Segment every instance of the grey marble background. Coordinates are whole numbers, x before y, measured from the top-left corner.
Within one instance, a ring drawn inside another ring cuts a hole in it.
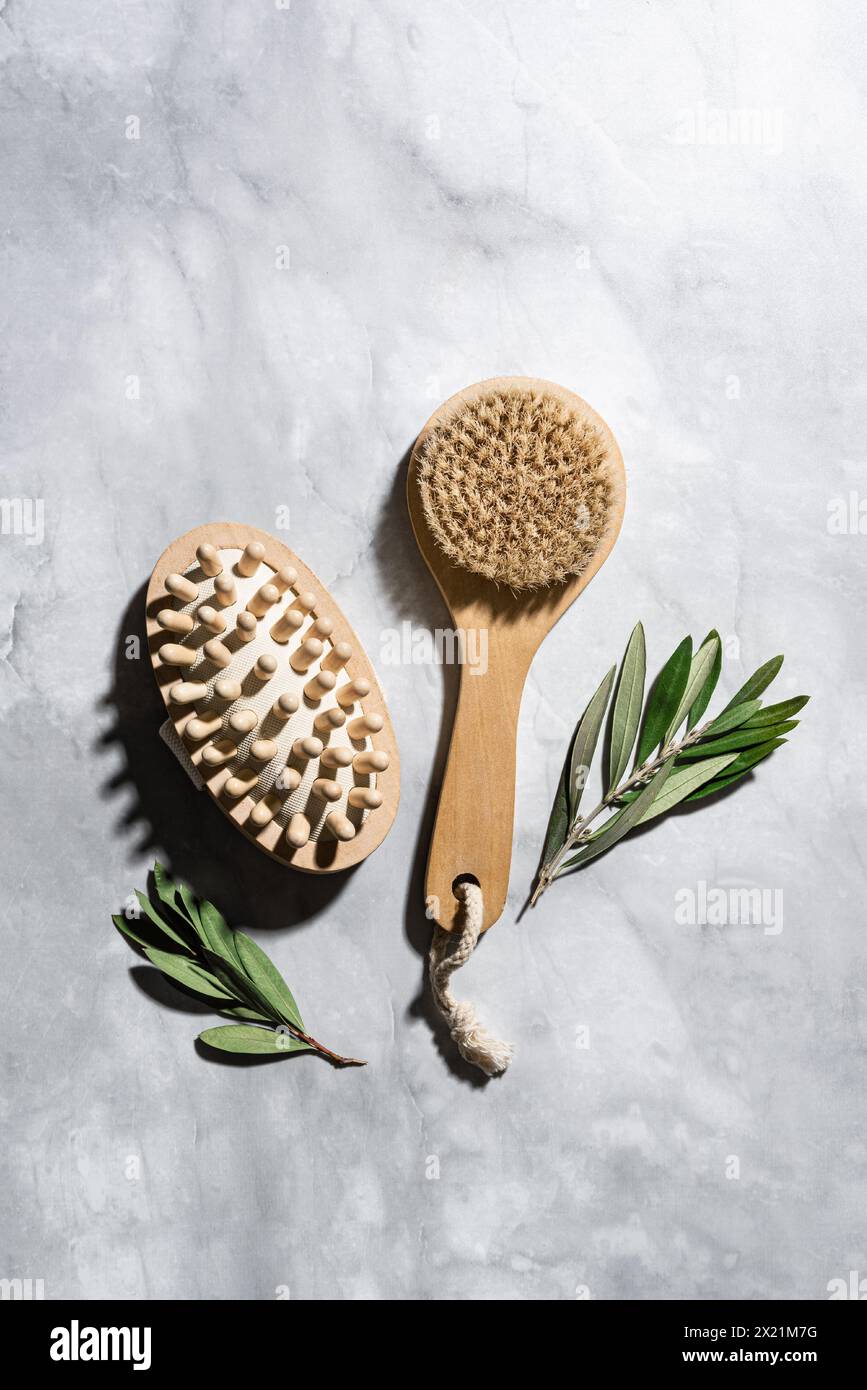
[[[44,500],[44,541],[0,536],[3,1152],[1,1277],[44,1278],[46,1297],[367,1299],[826,1298],[830,1279],[867,1276],[865,1213],[864,648],[865,534],[833,529],[833,502],[864,490],[865,16],[854,2],[387,1],[13,3],[0,7],[3,78],[3,496]],[[631,488],[623,533],[610,561],[538,654],[523,699],[510,907],[456,985],[518,1049],[511,1072],[487,1086],[455,1062],[423,994],[422,865],[456,692],[456,671],[410,664],[382,668],[403,757],[402,809],[387,844],[351,877],[316,882],[270,865],[201,800],[157,738],[160,704],[147,665],[124,659],[124,636],[141,631],[142,586],[165,543],[200,520],[228,517],[274,528],[276,508],[291,507],[290,542],[333,590],[376,660],[388,627],[443,625],[446,615],[411,540],[402,494],[406,451],[427,415],[452,390],[494,373],[538,373],[577,389],[609,420],[623,448]],[[657,667],[684,633],[717,625],[728,643],[727,690],[778,649],[787,653],[778,691],[814,695],[793,741],[734,796],[622,845],[518,922],[571,723],[641,616]],[[157,854],[254,931],[288,977],[315,1032],[334,1046],[370,1058],[364,1072],[335,1072],[313,1057],[243,1068],[198,1057],[192,1039],[207,1022],[153,983],[108,920]],[[674,895],[701,882],[783,889],[784,927],[677,925]]]

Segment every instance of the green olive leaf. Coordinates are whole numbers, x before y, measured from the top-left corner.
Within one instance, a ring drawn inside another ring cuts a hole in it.
[[[701,737],[706,739],[738,727],[746,722],[761,709],[761,702],[758,698],[728,708],[707,725]]]
[[[232,1002],[232,995],[226,992],[218,979],[198,963],[152,947],[145,947],[145,956],[165,975],[189,989],[209,999]]]
[[[686,685],[680,701],[664,735],[665,743],[669,741],[702,695],[705,687],[712,675],[714,667],[719,662],[721,647],[719,637],[714,634],[705,641],[692,657]]]
[[[285,1032],[243,1024],[230,1024],[207,1029],[198,1035],[200,1041],[213,1048],[224,1051],[252,1055],[289,1055],[297,1052],[313,1050],[310,1045]]]
[[[570,763],[569,790],[569,805],[570,821],[574,821],[582,796],[605,716],[616,672],[614,665],[606,675],[594,694],[579,722],[572,748]]]
[[[789,719],[803,708],[809,700],[810,696],[798,696],[763,708],[746,721],[746,725],[751,728],[772,725]]]
[[[687,724],[687,731],[692,730],[698,723],[705,711],[716,687],[721,673],[722,665],[722,643],[717,631],[712,629],[704,640],[701,650],[709,643],[716,639],[716,649],[715,658],[710,671],[698,695],[690,706]]]
[[[712,795],[726,788],[753,770],[756,765],[770,755],[787,740],[783,738],[777,738],[741,752],[723,773],[691,794],[687,799],[693,801]]]
[[[641,766],[661,743],[668,727],[678,708],[688,680],[692,659],[692,640],[687,636],[679,645],[659,674],[648,699],[639,740],[635,766]]]
[[[762,665],[736,693],[725,707],[724,713],[735,706],[754,699],[762,693],[774,679],[782,666],[784,659],[783,655],[778,655]]]
[[[273,1008],[279,1018],[304,1032],[304,1025],[294,997],[274,964],[256,942],[242,932],[235,932],[235,940],[240,964],[259,996]]]
[[[734,761],[738,754],[731,753],[682,768],[676,767],[659,793],[637,823],[643,825],[673,809],[676,805],[686,799],[701,786],[718,775]]]
[[[764,742],[771,738],[779,737],[795,728],[800,721],[790,720],[774,726],[754,728],[742,726],[728,734],[705,743],[700,743],[683,750],[677,757],[678,764],[690,763],[719,755],[734,750],[738,751]]]
[[[147,895],[139,890],[136,890],[135,895],[144,913],[158,929],[184,951],[188,955],[194,955],[193,947],[176,930],[159,915]]]
[[[629,762],[639,725],[643,702],[646,671],[646,650],[644,629],[640,621],[634,628],[627,645],[620,671],[617,692],[612,710],[609,767],[608,788],[616,788]]]

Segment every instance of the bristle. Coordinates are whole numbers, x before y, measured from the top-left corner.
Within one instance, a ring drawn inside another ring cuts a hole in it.
[[[465,403],[429,431],[417,454],[417,476],[425,519],[436,542],[451,562],[519,592],[559,583],[583,571],[595,552],[607,524],[612,503],[607,444],[596,425],[551,395],[520,388],[497,391]]]

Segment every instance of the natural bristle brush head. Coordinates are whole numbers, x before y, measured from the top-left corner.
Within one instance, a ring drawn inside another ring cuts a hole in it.
[[[601,567],[617,539],[625,503],[625,477],[620,449],[605,421],[581,397],[551,382],[524,377],[487,380],[462,390],[439,407],[421,431],[413,449],[407,481],[408,507],[418,545],[451,611],[453,629],[475,639],[472,650],[485,652],[485,664],[461,673],[461,691],[428,863],[426,890],[429,914],[449,931],[461,920],[462,900],[454,888],[470,875],[483,896],[482,932],[499,919],[507,897],[513,828],[516,728],[524,680],[535,653],[547,633]]]
[[[611,522],[612,508],[619,499],[623,467],[612,466],[610,434],[584,403],[548,383],[516,379],[482,384],[448,402],[424,431],[414,462],[424,518],[437,545],[453,564],[518,592],[553,586],[584,572]]]
[[[267,533],[232,523],[213,523],[189,532],[170,545],[156,565],[147,594],[147,627],[152,664],[177,739],[168,740],[237,828],[278,862],[310,872],[331,872],[356,865],[383,841],[396,815],[399,790],[399,762],[392,726],[372,664],[332,596],[299,558]]]

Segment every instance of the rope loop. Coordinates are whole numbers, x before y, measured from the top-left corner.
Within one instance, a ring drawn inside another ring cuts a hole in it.
[[[465,1060],[478,1067],[489,1076],[499,1075],[506,1070],[513,1056],[512,1045],[492,1037],[479,1021],[472,1003],[455,999],[450,989],[451,976],[468,960],[477,944],[483,919],[483,897],[481,887],[474,882],[462,882],[455,885],[455,894],[464,903],[463,924],[460,930],[451,933],[436,924],[429,959],[429,970],[432,989],[437,1006],[448,1024],[451,1036]]]

